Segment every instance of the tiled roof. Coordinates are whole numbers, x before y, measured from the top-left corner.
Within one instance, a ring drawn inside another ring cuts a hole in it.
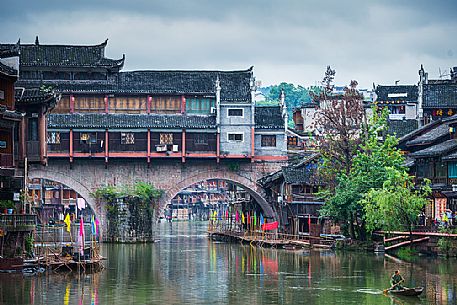
[[[156,114],[113,114],[91,113],[85,114],[49,114],[48,119],[48,128],[106,128],[188,128],[203,129],[216,127],[216,121],[215,116],[199,116],[195,115],[189,116],[178,114],[179,115]]]
[[[15,87],[15,100],[18,105],[26,105],[31,104],[51,102],[55,102],[58,96],[54,91],[45,91],[38,88],[19,88]]]
[[[183,71],[179,70],[173,71],[141,71],[123,72],[119,73],[118,92],[135,93],[168,94],[202,94],[215,95],[215,89],[216,80],[219,79],[221,90],[221,102],[227,101],[246,102],[250,102],[251,98],[250,85],[253,72],[251,67],[250,69],[238,71]]]
[[[284,121],[281,110],[280,106],[266,106],[262,107],[258,105],[255,109],[255,128],[260,129],[284,129]]]
[[[0,58],[6,58],[16,56],[18,56],[20,51],[19,46],[20,42],[18,40],[18,43],[14,44],[6,45],[4,46],[0,45]]]
[[[84,93],[107,94],[140,94],[163,95],[204,95],[215,96],[216,90],[216,80],[219,78],[221,89],[221,102],[251,102],[250,82],[253,74],[252,67],[250,69],[238,71],[164,71],[142,71],[122,72],[118,73],[118,78],[114,81],[59,81],[27,82],[19,80],[19,84],[24,86],[44,84],[53,85],[58,93]]]
[[[285,181],[288,184],[298,184],[317,185],[321,185],[323,184],[318,175],[317,171],[318,171],[316,163],[305,163],[307,164],[302,164],[298,166],[291,166],[283,167],[282,170]]]
[[[24,114],[15,110],[8,110],[6,106],[2,105],[0,105],[0,117],[6,119],[17,120],[21,120]]]
[[[444,142],[431,146],[427,148],[410,154],[409,156],[414,158],[425,157],[431,157],[443,155],[453,151],[457,149],[457,139],[451,139]]]
[[[407,146],[420,145],[430,144],[445,136],[449,135],[449,125],[454,122],[452,121],[446,121],[448,122],[443,122],[440,124],[420,135],[407,142],[406,143]]]
[[[457,83],[449,83],[447,84],[425,84],[423,87],[424,91],[423,104],[423,109],[432,108],[457,108]]]
[[[375,90],[377,97],[376,101],[379,102],[394,102],[392,101],[399,102],[397,101],[406,102],[417,102],[418,96],[418,87],[415,85],[406,85],[386,86],[378,85]],[[400,94],[405,94],[406,92],[406,96],[395,96],[395,94],[399,95]],[[389,94],[394,95],[389,97]]]
[[[119,60],[104,58],[105,48],[108,40],[98,45],[86,46],[64,45],[52,45],[30,44],[20,44],[20,63],[21,67],[93,67],[116,68],[120,68],[124,65],[125,56]],[[13,46],[10,44],[0,44],[0,51],[8,49]]]
[[[389,120],[388,125],[388,133],[394,135],[394,133],[397,137],[401,137],[417,129],[418,128],[418,124],[417,120],[411,119],[407,119],[409,120]]]
[[[296,164],[291,164],[282,168],[281,170],[268,175],[258,180],[259,184],[266,188],[270,187],[273,183],[279,179],[284,179],[285,182],[289,184],[296,184],[319,185],[324,185],[323,181],[319,178],[318,171],[318,163],[315,162],[320,158],[320,153],[315,153],[305,156],[301,161]]]
[[[18,71],[15,69],[0,62],[0,73],[10,76],[17,77],[18,75]]]

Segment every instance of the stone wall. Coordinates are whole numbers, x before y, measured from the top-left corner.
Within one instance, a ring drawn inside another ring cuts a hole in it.
[[[90,194],[98,188],[107,185],[119,185],[132,184],[138,181],[151,183],[157,188],[164,190],[164,195],[158,203],[158,209],[163,209],[178,192],[194,183],[210,179],[222,179],[244,187],[264,210],[265,217],[272,219],[277,219],[277,215],[274,209],[266,200],[264,190],[257,184],[257,180],[266,175],[278,170],[285,165],[285,161],[267,162],[269,161],[252,162],[248,160],[220,160],[220,164],[213,160],[188,160],[184,163],[175,159],[154,159],[149,165],[145,159],[110,159],[106,165],[103,159],[89,158],[80,159],[76,158],[72,164],[66,159],[50,159],[47,166],[32,165],[29,171],[29,178],[43,178],[62,183],[72,188],[83,197],[94,211],[101,224],[101,239],[106,240],[107,229],[106,208],[103,203],[98,203]],[[143,240],[142,233],[138,235],[138,239]],[[124,220],[131,219],[128,214]],[[132,236],[124,239],[134,239]],[[131,234],[123,232],[122,234]]]

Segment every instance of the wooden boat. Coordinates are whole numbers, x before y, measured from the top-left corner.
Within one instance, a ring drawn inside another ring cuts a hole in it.
[[[425,287],[408,288],[404,287],[406,288],[399,290],[389,290],[389,294],[390,293],[393,295],[404,296],[418,296],[423,292],[424,288]]]

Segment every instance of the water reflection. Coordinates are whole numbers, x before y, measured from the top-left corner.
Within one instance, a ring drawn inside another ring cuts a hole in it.
[[[248,245],[217,243],[208,240],[205,233],[206,225],[191,223],[166,224],[160,226],[160,242],[156,244],[120,245],[103,245],[103,254],[109,258],[106,264],[107,269],[100,273],[87,275],[69,274],[55,274],[31,277],[0,274],[0,304],[166,304],[266,304],[295,304],[299,303],[316,304],[455,304],[457,287],[456,260],[420,258],[413,264],[370,254],[336,253],[325,251],[290,251],[255,248]],[[390,274],[394,269],[400,269],[409,286],[425,286],[426,290],[421,298],[401,298],[383,295],[382,290],[388,287]]]

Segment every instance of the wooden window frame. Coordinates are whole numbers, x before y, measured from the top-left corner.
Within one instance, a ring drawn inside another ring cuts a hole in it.
[[[275,135],[261,135],[261,147],[277,147],[277,136]]]

